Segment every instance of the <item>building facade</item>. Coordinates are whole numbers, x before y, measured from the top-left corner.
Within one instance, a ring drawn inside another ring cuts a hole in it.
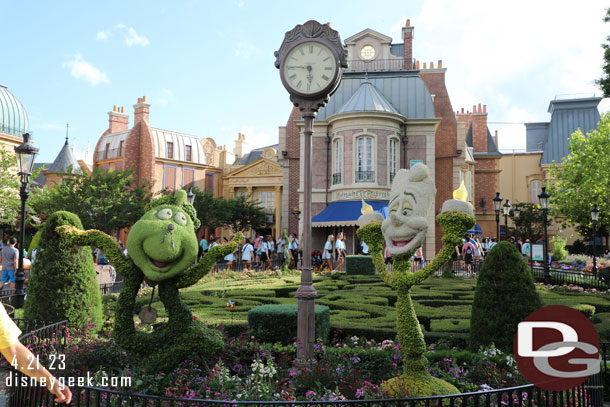
[[[478,139],[483,133],[487,137],[486,111],[463,112],[463,118],[454,112],[445,83],[446,70],[441,61],[425,63],[413,58],[413,28],[408,20],[402,31],[404,43],[393,44],[390,37],[369,29],[360,32],[344,40],[348,50],[348,67],[337,90],[328,103],[316,116],[312,141],[312,201],[313,249],[321,248],[329,233],[346,232],[348,253],[355,253],[359,246],[355,231],[362,198],[380,212],[386,211],[392,179],[399,169],[408,168],[419,162],[426,164],[435,180],[437,191],[434,208],[429,215],[429,224],[437,226],[429,228],[424,244],[425,258],[432,258],[441,246],[441,229],[434,219],[444,201],[452,198],[452,191],[458,188],[462,179],[469,181],[470,191],[469,200],[475,204],[477,188],[481,194],[496,186],[477,185],[475,179],[476,165],[474,151],[488,154],[487,138],[482,144]],[[286,125],[279,130],[280,163],[284,169],[282,224],[291,233],[303,233],[297,209],[303,206],[303,122],[296,107],[291,114]],[[471,146],[466,146],[469,128],[471,133]]]

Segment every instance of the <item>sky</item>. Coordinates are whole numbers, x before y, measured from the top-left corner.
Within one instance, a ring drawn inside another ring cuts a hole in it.
[[[558,94],[601,95],[593,81],[601,76],[602,44],[610,33],[610,25],[602,22],[608,3],[600,0],[574,1],[552,0],[498,2],[486,0],[396,0],[367,1],[311,0],[304,2],[237,0],[209,1],[199,0],[64,1],[26,1],[0,0],[0,42],[2,53],[0,80],[26,108],[35,145],[41,149],[35,162],[52,162],[64,144],[68,122],[70,142],[79,150],[92,149],[108,125],[108,114],[114,105],[123,106],[133,122],[133,104],[144,95],[150,106],[150,126],[196,135],[200,138],[210,137],[232,150],[238,132],[245,133],[249,149],[278,143],[278,127],[286,124],[292,106],[275,67],[273,52],[279,48],[286,31],[311,19],[332,24],[343,40],[367,28],[393,37],[393,43],[402,43],[401,29],[408,17],[414,27],[413,57],[423,62],[442,60],[453,111],[479,104],[487,105],[489,131],[498,130],[501,150],[525,149],[524,122],[549,121],[548,105]],[[600,113],[610,110],[608,100],[600,102]]]

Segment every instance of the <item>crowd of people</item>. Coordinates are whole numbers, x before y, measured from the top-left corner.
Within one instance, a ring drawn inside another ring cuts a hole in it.
[[[259,232],[254,239],[248,238],[244,239],[234,252],[230,253],[224,257],[224,262],[227,269],[235,270],[237,263],[242,263],[246,269],[250,269],[259,264],[263,269],[272,269],[285,261],[285,255],[284,248],[287,247],[290,258],[290,268],[296,268],[301,257],[301,251],[299,247],[299,242],[295,234],[291,234],[287,241],[282,235],[276,239],[270,235],[261,235]],[[232,240],[233,236],[229,238],[223,237],[222,239],[211,234],[209,238],[203,237],[199,243],[199,259],[213,247],[220,244],[225,244]]]

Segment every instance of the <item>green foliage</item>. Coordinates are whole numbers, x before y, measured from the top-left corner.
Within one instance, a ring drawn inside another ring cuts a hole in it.
[[[207,228],[219,228],[225,226],[228,213],[227,214],[226,199],[223,197],[214,197],[213,193],[201,190],[193,186],[192,191],[195,195],[194,206],[196,210],[198,218],[203,226]]]
[[[19,189],[20,185],[19,178],[17,174],[17,162],[15,153],[11,150],[0,147],[0,174],[3,174],[0,178],[0,208],[4,208],[0,213],[0,224],[4,225],[14,223],[20,210],[20,204]]]
[[[524,242],[527,238],[532,242],[537,241],[539,237],[544,234],[544,225],[543,221],[544,217],[543,212],[540,206],[532,203],[518,203],[513,206],[520,209],[519,215],[516,219],[514,216],[514,210],[511,210],[511,217],[516,227],[516,233]]]
[[[248,311],[248,322],[254,335],[259,341],[274,342],[280,342],[284,344],[292,343],[297,334],[297,312],[298,308],[296,304],[281,304],[279,305],[263,305],[253,308]],[[316,339],[327,341],[330,330],[330,310],[327,306],[315,305],[315,333]]]
[[[75,174],[65,178],[61,184],[57,184],[50,189],[46,187],[32,195],[29,200],[30,205],[35,213],[47,215],[57,211],[65,210],[75,213],[80,219],[85,229],[97,229],[110,234],[115,231],[131,225],[144,214],[144,206],[150,198],[150,184],[144,183],[138,185],[132,174],[133,169],[104,171],[99,167],[90,174]]]
[[[496,244],[486,257],[478,279],[472,308],[470,334],[472,348],[494,344],[500,349],[508,351],[512,348],[514,335],[517,331],[517,324],[542,305],[534,285],[532,276],[518,251],[512,243],[504,241]]]
[[[259,202],[251,198],[251,196],[239,195],[234,196],[227,199],[223,197],[214,197],[212,193],[193,188],[195,195],[194,206],[202,225],[209,228],[229,227],[234,231],[257,229],[265,225],[265,213]]]
[[[595,306],[587,304],[577,304],[579,305],[574,305],[570,308],[573,308],[579,311],[584,314],[587,318],[592,319],[594,315],[596,310]]]
[[[551,261],[562,261],[568,256],[568,252],[565,248],[566,244],[566,240],[560,236],[556,236],[551,239],[551,243],[553,244],[553,248],[551,252]]]
[[[585,135],[579,130],[572,134],[568,146],[571,155],[563,158],[561,166],[555,165],[551,167],[551,177],[558,181],[548,186],[551,202],[556,209],[556,212],[564,218],[564,223],[576,225],[581,235],[589,236],[592,232],[591,210],[596,203],[601,214],[597,223],[598,236],[607,236],[610,223],[610,200],[608,200],[608,185],[610,185],[610,154],[606,153],[610,150],[610,113],[601,114],[601,117],[598,128]]]
[[[367,255],[347,255],[346,258],[346,274],[351,275],[371,275],[376,274],[376,270],[373,264],[372,257]]]
[[[58,226],[67,225],[81,228],[82,224],[76,215],[69,212],[59,211],[50,216],[42,229],[38,254],[31,271],[28,286],[28,294],[25,303],[25,317],[29,319],[54,320],[67,319],[72,327],[81,328],[88,324],[93,324],[100,327],[102,320],[102,308],[100,291],[96,279],[96,274],[90,248],[86,247],[76,248],[59,236],[54,229]]]

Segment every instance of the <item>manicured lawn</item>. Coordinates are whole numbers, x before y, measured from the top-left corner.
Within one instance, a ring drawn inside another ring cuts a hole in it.
[[[394,339],[396,293],[385,285],[378,276],[358,276],[336,275],[331,276],[314,276],[314,286],[319,294],[315,304],[330,306],[331,312],[331,324],[334,332],[350,336],[355,335],[378,339]],[[294,295],[300,280],[300,276],[270,276],[260,273],[245,279],[233,272],[231,277],[208,276],[195,286],[181,291],[182,299],[197,318],[209,324],[246,325],[248,310],[258,305],[296,303]],[[420,285],[413,288],[411,293],[415,308],[427,341],[432,342],[444,339],[455,345],[462,345],[467,338],[470,326],[470,313],[477,280],[460,278],[448,279],[432,277]],[[538,290],[544,305],[560,304],[567,305],[589,304],[596,307],[596,314],[593,319],[602,340],[610,340],[610,293],[597,294],[547,289],[539,286]],[[156,308],[162,318],[167,316],[159,299],[156,295],[151,306]],[[150,302],[150,292],[138,300],[137,313],[140,307]],[[235,302],[237,306],[229,311],[227,300]]]

